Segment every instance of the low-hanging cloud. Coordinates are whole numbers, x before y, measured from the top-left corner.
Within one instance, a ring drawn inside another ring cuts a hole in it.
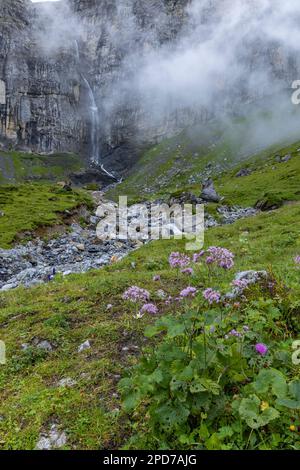
[[[184,32],[172,46],[168,44],[153,50],[147,55],[137,61],[136,85],[142,96],[149,97],[149,102],[162,103],[168,102],[172,107],[181,107],[217,106],[243,93],[244,99],[273,93],[284,87],[291,86],[289,74],[291,60],[295,60],[300,38],[299,20],[300,16],[300,3],[295,0],[287,0],[283,3],[279,0],[195,0],[187,7],[188,19]]]
[[[54,15],[47,25],[47,34],[40,28],[38,32],[39,42],[46,50],[53,52],[69,43],[73,48],[74,40],[91,36],[99,40],[105,30],[106,42],[120,52],[120,60],[116,69],[108,73],[109,80],[102,79],[103,69],[94,69],[90,75],[98,100],[99,109],[107,127],[113,127],[120,109],[137,109],[136,133],[148,127],[164,129],[163,125],[171,116],[184,110],[182,122],[176,124],[180,128],[187,124],[186,112],[196,116],[206,110],[209,116],[222,116],[243,107],[247,103],[261,100],[267,96],[276,96],[271,105],[271,110],[277,118],[269,121],[271,127],[264,131],[284,138],[292,129],[293,135],[297,132],[299,119],[292,108],[290,98],[292,91],[279,99],[278,93],[291,87],[292,82],[299,78],[300,62],[297,56],[300,42],[300,1],[294,0],[187,0],[182,17],[182,24],[175,35],[167,34],[168,40],[162,41],[162,33],[170,28],[170,14],[167,0],[143,0],[139,2],[132,0],[116,0],[110,4],[116,9],[112,21],[104,15],[101,23],[101,6],[106,11],[108,1],[103,0],[99,2],[100,21],[91,24],[86,17],[83,23],[81,14],[75,14],[68,1],[54,6],[61,9],[60,15]],[[142,27],[138,22],[137,7],[143,11],[148,22],[148,27]],[[263,140],[260,130],[262,126],[260,122],[252,134],[254,139]],[[102,52],[95,49],[95,53],[101,56]],[[283,124],[282,119],[283,114],[287,116]]]

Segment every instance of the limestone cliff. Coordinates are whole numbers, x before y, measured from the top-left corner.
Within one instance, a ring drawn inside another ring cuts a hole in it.
[[[38,16],[36,10],[30,2],[25,0],[1,0],[0,11],[0,91],[0,115],[1,121],[0,136],[12,145],[19,148],[48,153],[61,150],[74,151],[81,149],[85,142],[88,142],[88,134],[83,118],[79,89],[79,77],[74,56],[68,49],[61,48],[57,54],[46,54],[38,46],[34,32],[43,25],[36,22]]]

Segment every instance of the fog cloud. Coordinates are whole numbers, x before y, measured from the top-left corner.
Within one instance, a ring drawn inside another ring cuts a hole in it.
[[[222,116],[256,100],[261,100],[267,96],[276,96],[269,106],[276,119],[269,120],[268,131],[259,123],[257,127],[257,139],[263,141],[260,129],[264,128],[264,133],[273,131],[274,137],[285,135],[289,129],[297,133],[299,116],[292,107],[290,101],[291,91],[279,99],[277,95],[282,90],[288,90],[294,80],[299,78],[300,62],[297,57],[300,41],[300,4],[298,0],[209,0],[190,0],[184,11],[182,28],[172,37],[169,30],[171,23],[165,0],[145,0],[138,2],[131,0],[119,0],[111,3],[116,7],[112,20],[105,16],[108,4],[104,0],[99,2],[99,17],[95,24],[91,18],[82,22],[82,17],[71,12],[67,2],[58,3],[54,6],[61,9],[60,15],[52,15],[51,21],[47,21],[46,36],[41,37],[42,27],[39,31],[39,41],[42,46],[52,51],[79,38],[92,36],[99,40],[105,31],[106,49],[101,51],[97,42],[94,53],[100,55],[100,69],[93,70],[99,79],[91,78],[99,94],[98,103],[105,119],[106,125],[113,124],[119,110],[123,107],[130,109],[136,105],[138,111],[138,120],[142,116],[140,127],[160,126],[173,115],[182,111],[197,114],[207,110],[209,115]],[[105,80],[102,76],[101,61],[106,59],[112,48],[121,56],[117,67],[112,67]],[[138,8],[144,11],[146,27],[140,26],[136,12]],[[162,40],[165,32],[168,40]]]

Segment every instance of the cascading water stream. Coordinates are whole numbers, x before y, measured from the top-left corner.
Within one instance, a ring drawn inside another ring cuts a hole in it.
[[[112,174],[106,170],[101,162],[99,162],[100,151],[98,139],[99,119],[99,114],[93,91],[87,78],[79,71],[81,77],[87,88],[90,101],[91,121],[91,145],[92,149],[91,156],[91,163],[97,166],[100,166],[101,170],[110,177],[116,180],[117,178]],[[75,46],[77,62],[78,64],[80,61],[79,49],[77,40],[75,40]]]

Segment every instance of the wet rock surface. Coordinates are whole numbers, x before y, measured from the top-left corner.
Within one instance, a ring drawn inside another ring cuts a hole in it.
[[[242,218],[254,216],[256,213],[257,215],[258,210],[250,207],[246,208],[235,206],[230,207],[228,206],[222,206],[217,209],[218,213],[222,216],[222,224],[230,224]]]
[[[22,284],[27,287],[53,280],[54,274],[61,273],[66,276],[72,273],[83,273],[95,268],[96,269],[102,266],[109,264],[113,256],[120,259],[135,248],[135,243],[128,241],[111,241],[101,242],[97,239],[95,227],[83,229],[78,224],[72,224],[72,232],[62,237],[45,242],[39,239],[28,243],[24,246],[20,245],[10,250],[0,250],[1,267],[0,268],[0,290],[5,291],[12,289]]]

